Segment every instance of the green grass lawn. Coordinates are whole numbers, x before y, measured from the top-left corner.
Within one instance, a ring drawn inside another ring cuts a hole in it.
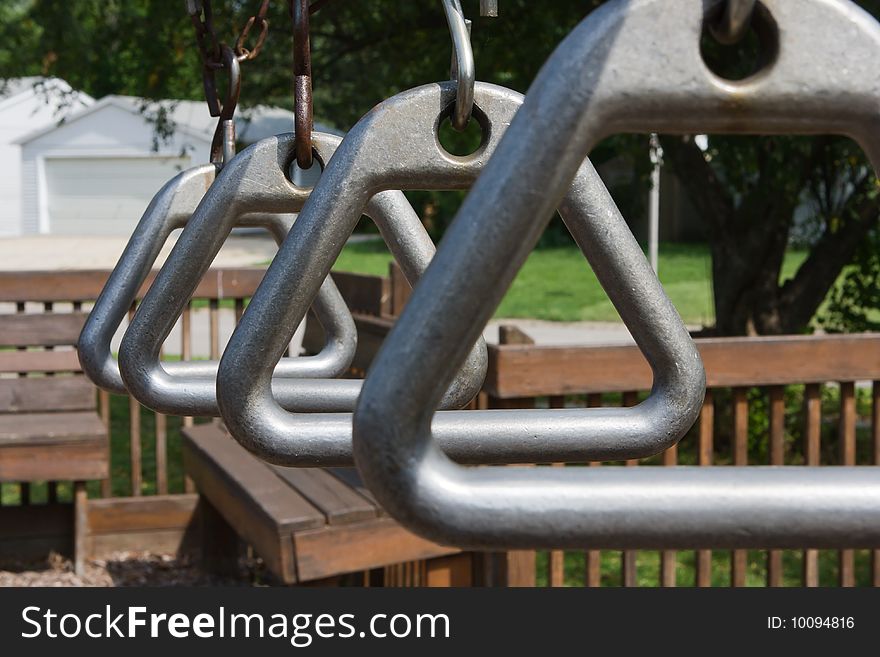
[[[496,312],[497,317],[533,318],[556,321],[618,321],[618,315],[579,250],[573,246],[540,249],[533,252],[522,269]],[[706,245],[678,244],[662,244],[660,248],[659,275],[666,291],[685,321],[690,324],[712,324],[714,320],[711,281],[711,259]],[[334,269],[367,274],[386,275],[391,257],[382,240],[347,244]],[[783,279],[792,275],[807,254],[802,251],[792,251],[786,255],[782,275]]]

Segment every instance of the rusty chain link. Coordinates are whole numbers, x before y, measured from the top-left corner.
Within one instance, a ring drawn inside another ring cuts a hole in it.
[[[212,150],[212,161],[217,161],[222,133],[227,143],[231,132],[234,141],[234,127],[230,128],[241,85],[239,63],[256,59],[268,38],[269,22],[267,15],[271,0],[262,0],[256,13],[248,18],[232,48],[220,41],[214,28],[211,0],[185,0],[188,14],[193,25],[202,64],[203,85],[210,116],[219,118]],[[309,0],[288,0],[289,13],[293,22],[294,42],[294,103],[297,164],[306,170],[312,166],[311,134],[313,127],[311,64],[309,36],[309,15],[327,4],[330,0],[316,0],[310,4]],[[221,102],[216,84],[216,71],[226,69],[229,76],[226,101]],[[256,39],[250,47],[248,40],[253,30],[258,30]],[[224,150],[228,153],[230,149],[227,144]]]
[[[303,170],[309,169],[313,163],[311,134],[313,129],[313,109],[309,28],[309,17],[310,11],[309,0],[289,0],[289,8],[293,25],[294,48],[293,53],[295,131],[296,142],[295,149],[297,164]]]
[[[240,61],[252,60],[256,58],[260,52],[268,35],[269,22],[266,18],[270,0],[263,0],[260,5],[258,12],[254,15],[250,16],[240,33],[236,41],[234,51]],[[245,45],[251,31],[255,26],[259,28],[259,34],[252,48],[247,48]]]

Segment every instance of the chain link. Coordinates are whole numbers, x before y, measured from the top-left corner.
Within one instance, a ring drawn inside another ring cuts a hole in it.
[[[240,62],[241,61],[253,60],[258,56],[263,46],[268,35],[269,22],[266,18],[269,6],[270,0],[263,0],[256,14],[249,17],[245,25],[241,31],[235,44],[234,51]],[[259,33],[253,47],[249,48],[245,46],[251,30],[255,27],[259,28]]]

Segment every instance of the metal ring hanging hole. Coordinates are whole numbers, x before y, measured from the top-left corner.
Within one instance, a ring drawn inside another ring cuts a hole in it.
[[[475,67],[468,23],[464,16],[459,0],[443,0],[443,6],[453,43],[453,78],[457,83],[457,90],[455,107],[451,118],[453,127],[459,131],[465,130],[470,118],[474,101]]]
[[[471,113],[474,120],[469,122],[464,131],[447,132],[448,138],[444,138],[442,133],[444,124],[449,120],[449,124],[454,128],[453,122],[457,103],[451,103],[439,114],[434,126],[435,138],[438,147],[445,157],[458,161],[468,161],[478,156],[486,149],[491,137],[491,124],[486,114],[475,103],[471,109]],[[449,137],[454,141],[463,141],[476,127],[480,130],[480,143],[475,147],[459,147],[454,143],[449,143]]]
[[[312,152],[311,165],[308,169],[301,167],[297,158],[296,154],[287,165],[285,169],[285,174],[288,180],[295,186],[302,189],[311,189],[313,186],[305,186],[301,185],[295,181],[297,170],[304,173],[310,171],[315,167],[318,167],[322,173],[325,166],[325,164],[317,150],[313,148]]]
[[[769,69],[776,62],[779,50],[779,29],[771,12],[760,2],[755,2],[749,19],[745,24],[745,31],[736,41],[726,41],[718,36],[717,27],[728,5],[724,3],[716,4],[705,16],[700,46],[702,60],[712,73],[727,82],[738,82],[747,80]]]

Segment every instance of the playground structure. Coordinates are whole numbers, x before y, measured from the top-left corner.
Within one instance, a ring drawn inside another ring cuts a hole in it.
[[[342,139],[313,131],[308,38],[310,3],[292,0],[296,131],[257,142],[236,155],[233,119],[241,85],[241,64],[258,56],[267,29],[265,1],[232,49],[214,35],[209,0],[186,2],[201,48],[207,105],[218,120],[210,162],[183,172],[161,188],[112,273],[6,278],[1,299],[13,304],[9,378],[12,399],[38,387],[75,386],[79,405],[49,409],[9,403],[11,410],[87,413],[91,430],[60,441],[58,428],[43,432],[59,444],[82,443],[92,460],[113,426],[109,393],[129,393],[131,498],[115,499],[112,479],[101,484],[103,498],[87,503],[84,479],[113,473],[114,453],[87,474],[65,458],[73,484],[75,562],[130,540],[143,548],[153,537],[176,551],[196,543],[209,566],[228,567],[246,541],[282,583],[525,585],[535,583],[536,549],[547,553],[547,582],[565,583],[566,551],[584,555],[585,583],[597,585],[602,551],[621,551],[621,583],[635,585],[640,551],[660,552],[658,582],[677,584],[680,551],[693,553],[694,584],[708,584],[715,550],[730,550],[730,583],[746,584],[750,550],[766,550],[766,583],[779,586],[796,550],[805,585],[821,584],[819,550],[836,550],[838,583],[880,582],[880,413],[880,341],[876,335],[806,336],[693,341],[587,156],[600,139],[613,133],[846,134],[861,144],[874,166],[880,161],[876,141],[878,22],[848,0],[677,0],[612,0],[586,17],[548,59],[526,96],[476,80],[467,23],[457,0],[442,2],[454,44],[453,80],[407,89],[375,106]],[[636,342],[634,347],[553,348],[530,345],[528,337],[506,330],[500,346],[487,348],[481,332],[556,209]],[[329,273],[363,212],[373,218],[399,264],[384,278]],[[211,261],[236,225],[260,225],[274,231],[279,251],[266,270],[210,270]],[[102,431],[78,369],[38,368],[32,347],[59,347],[61,337],[34,328],[48,318],[75,324],[94,299],[77,343],[82,371],[100,388]],[[762,55],[755,72],[742,80],[723,79],[702,59],[700,41],[707,29],[726,42],[740,39],[747,25],[759,36]],[[401,190],[470,190],[437,251]],[[36,436],[10,432],[0,445],[12,467],[2,477],[25,480],[66,476],[28,462],[55,463]],[[170,494],[168,415],[183,416],[184,497]],[[472,154],[453,157],[438,140],[439,124],[448,118],[457,130],[475,121],[483,135]],[[142,500],[144,458],[140,403],[155,413],[155,501]],[[190,359],[191,304],[205,298],[210,312],[210,361]],[[836,458],[821,454],[823,385],[837,397]],[[15,545],[51,540],[48,533],[33,536],[29,483],[19,487]],[[308,331],[304,355],[289,353],[290,340],[311,308],[323,331]],[[182,362],[162,361],[163,344],[182,315]],[[184,229],[161,270],[150,272],[162,243],[176,225]],[[307,169],[317,160],[323,171],[315,187],[295,185],[291,166]],[[227,303],[235,314],[236,327],[221,351],[217,316]],[[799,428],[786,415],[788,386],[803,386]],[[115,360],[109,343],[128,311],[129,323]],[[767,429],[752,426],[749,408],[766,405]],[[49,484],[44,514],[56,508],[57,486]],[[250,51],[243,44],[259,19],[260,35]],[[858,400],[872,420],[858,427]],[[222,100],[215,79],[220,71],[228,80]],[[27,313],[28,301],[41,304],[42,314]],[[54,314],[60,301],[74,312]]]

